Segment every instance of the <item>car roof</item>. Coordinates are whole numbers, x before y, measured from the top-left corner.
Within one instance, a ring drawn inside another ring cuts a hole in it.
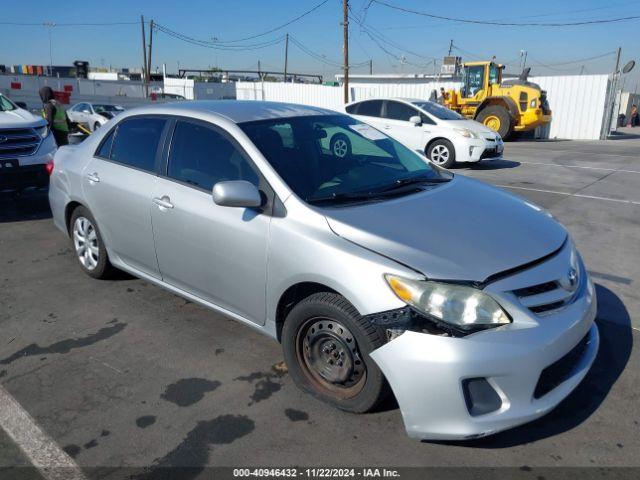
[[[426,99],[413,98],[401,97],[375,97],[373,98],[368,98],[352,102],[347,105],[350,105],[360,103],[366,101],[374,100],[383,101],[385,100],[390,101],[398,101],[406,103],[423,102],[430,102],[430,100]]]
[[[165,103],[143,107],[146,113],[177,113],[188,114],[189,111],[206,113],[224,117],[235,123],[240,123],[268,119],[318,115],[335,115],[339,112],[317,107],[287,103],[264,101],[236,100],[204,100],[200,101],[186,101]]]

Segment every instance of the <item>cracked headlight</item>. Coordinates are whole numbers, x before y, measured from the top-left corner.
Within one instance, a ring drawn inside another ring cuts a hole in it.
[[[387,274],[385,279],[395,295],[406,303],[427,316],[465,330],[476,328],[495,327],[506,324],[511,323],[510,317],[493,298],[480,290],[472,287],[438,282],[414,280]]]
[[[479,135],[472,131],[468,129],[464,128],[454,128],[454,131],[464,137],[469,138],[480,138]]]
[[[44,125],[46,126],[36,127],[35,130],[40,137],[44,139],[45,138],[47,137],[49,133],[49,129],[48,125]]]

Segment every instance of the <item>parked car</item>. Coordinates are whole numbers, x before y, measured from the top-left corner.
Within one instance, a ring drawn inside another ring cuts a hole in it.
[[[545,211],[507,192],[437,167],[393,138],[349,116],[318,108],[270,102],[200,101],[148,106],[123,113],[80,145],[63,147],[56,154],[49,196],[55,226],[69,236],[81,269],[93,278],[106,278],[116,267],[257,329],[280,342],[291,378],[304,390],[346,411],[365,412],[376,406],[393,389],[410,436],[422,439],[467,439],[487,435],[533,420],[550,411],[577,386],[590,368],[598,348],[595,290],[581,258],[566,230]],[[353,139],[348,156],[335,155],[325,142],[338,133]]]
[[[91,131],[94,131],[125,110],[122,106],[110,104],[82,102],[74,105],[67,110],[67,114],[70,120],[83,126]]]
[[[397,98],[390,99],[374,99],[350,103],[345,108],[347,113],[360,120],[369,124],[393,137],[410,148],[420,152],[435,164],[449,169],[457,162],[478,162],[482,160],[497,159],[502,157],[504,144],[499,134],[475,120],[469,120],[457,113],[437,103],[425,100]],[[350,147],[348,139],[337,137],[332,140],[332,148],[335,154],[346,154]]]
[[[57,146],[44,118],[35,115],[20,107],[8,98],[0,94],[0,190],[9,190],[18,191],[32,187],[38,188],[47,186],[49,182],[49,174],[53,166],[53,156]]]

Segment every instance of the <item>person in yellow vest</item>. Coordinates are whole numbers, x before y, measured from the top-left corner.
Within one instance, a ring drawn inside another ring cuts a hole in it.
[[[68,145],[69,124],[65,109],[60,102],[56,101],[51,87],[45,86],[38,91],[43,104],[43,117],[46,119],[58,146]]]

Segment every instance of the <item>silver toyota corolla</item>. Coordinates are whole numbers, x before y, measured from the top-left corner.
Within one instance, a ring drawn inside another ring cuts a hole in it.
[[[49,194],[55,224],[70,237],[81,268],[92,277],[105,278],[117,267],[255,328],[280,341],[291,377],[302,389],[342,409],[356,413],[372,410],[392,390],[398,401],[409,436],[421,439],[466,439],[487,435],[533,420],[551,410],[576,387],[591,366],[598,348],[595,290],[568,232],[545,211],[508,193],[439,168],[376,129],[347,116],[314,107],[265,102],[220,101],[157,105],[123,112],[80,145],[58,149]],[[329,145],[335,135],[349,137],[348,154],[336,158]]]

